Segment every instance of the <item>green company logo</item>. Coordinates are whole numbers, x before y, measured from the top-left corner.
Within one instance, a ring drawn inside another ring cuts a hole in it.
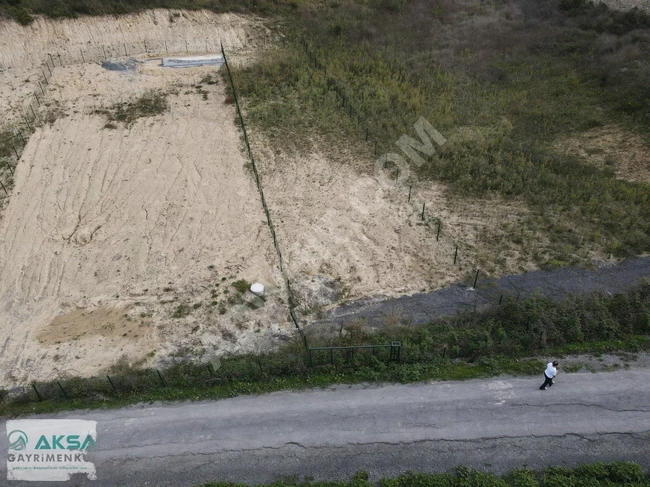
[[[87,450],[89,446],[94,446],[95,442],[90,435],[87,435],[83,441],[81,435],[52,435],[50,442],[45,435],[41,435],[35,447],[36,450],[55,450],[59,449],[64,450]]]
[[[15,430],[8,433],[9,447],[10,450],[21,451],[26,449],[28,440],[27,434],[20,430]]]

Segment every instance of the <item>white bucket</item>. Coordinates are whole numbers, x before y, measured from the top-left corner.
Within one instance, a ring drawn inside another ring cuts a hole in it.
[[[265,288],[263,284],[256,282],[250,287],[250,291],[254,294],[260,297],[263,297]]]

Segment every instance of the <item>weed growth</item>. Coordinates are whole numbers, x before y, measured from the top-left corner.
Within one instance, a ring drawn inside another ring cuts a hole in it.
[[[104,128],[113,128],[116,122],[122,123],[129,128],[136,120],[146,117],[152,117],[164,113],[168,108],[167,95],[156,91],[149,91],[133,101],[117,104],[108,110],[97,110],[96,113],[105,115],[109,121]]]

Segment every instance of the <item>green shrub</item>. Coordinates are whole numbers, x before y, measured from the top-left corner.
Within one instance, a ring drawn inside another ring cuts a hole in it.
[[[247,292],[251,286],[251,283],[250,283],[244,279],[240,279],[240,280],[235,281],[230,285],[235,289],[236,289],[238,293],[243,294]]]

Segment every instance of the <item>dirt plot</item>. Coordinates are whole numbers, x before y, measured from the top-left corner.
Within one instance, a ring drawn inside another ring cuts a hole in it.
[[[54,64],[59,65],[57,54],[80,56],[80,51],[86,51],[86,56],[102,53],[102,49],[119,48],[121,55],[123,46],[131,50],[128,54],[138,54],[146,51],[142,41],[158,43],[180,51],[203,52],[206,48],[206,41],[209,49],[217,49],[221,41],[227,49],[239,49],[247,46],[269,33],[262,23],[250,17],[244,17],[232,14],[217,14],[207,11],[197,11],[193,12],[161,9],[154,9],[142,13],[119,16],[88,17],[56,20],[39,17],[29,26],[24,27],[14,22],[0,21],[0,68],[11,68],[18,69],[39,65],[48,59],[48,54],[54,54]],[[134,51],[136,43],[141,49]]]
[[[289,275],[305,318],[310,320],[314,311],[321,311],[333,303],[363,296],[394,296],[436,289],[459,280],[472,272],[482,257],[483,240],[495,232],[491,223],[497,220],[515,223],[527,214],[527,210],[520,205],[492,201],[486,206],[479,201],[465,202],[449,195],[444,185],[430,182],[416,183],[408,202],[409,185],[396,186],[394,181],[374,176],[371,158],[351,163],[349,159],[342,163],[317,152],[305,156],[276,154],[266,149],[261,135],[253,134],[264,188],[286,262]],[[517,249],[503,246],[496,260],[492,254],[490,260],[499,262],[499,272],[513,272],[534,267],[519,258]],[[456,265],[453,260],[457,245],[459,249]],[[438,221],[442,222],[440,235],[437,239]],[[421,215],[423,202],[425,206],[424,220]]]
[[[243,155],[233,106],[225,103],[225,89],[214,67],[173,70],[160,68],[156,60],[138,64],[135,72],[108,71],[96,63],[55,68],[46,99],[58,111],[57,119],[40,127],[30,139],[16,171],[14,192],[0,222],[0,371],[0,386],[69,374],[93,375],[118,361],[123,354],[131,362],[153,361],[154,357],[219,355],[268,345],[274,335],[286,335],[289,330],[271,242],[257,191]],[[139,118],[129,125],[108,119],[107,112],[152,92],[166,98],[168,108],[156,116]],[[229,284],[238,279],[263,282],[270,289],[266,305],[256,310]]]

